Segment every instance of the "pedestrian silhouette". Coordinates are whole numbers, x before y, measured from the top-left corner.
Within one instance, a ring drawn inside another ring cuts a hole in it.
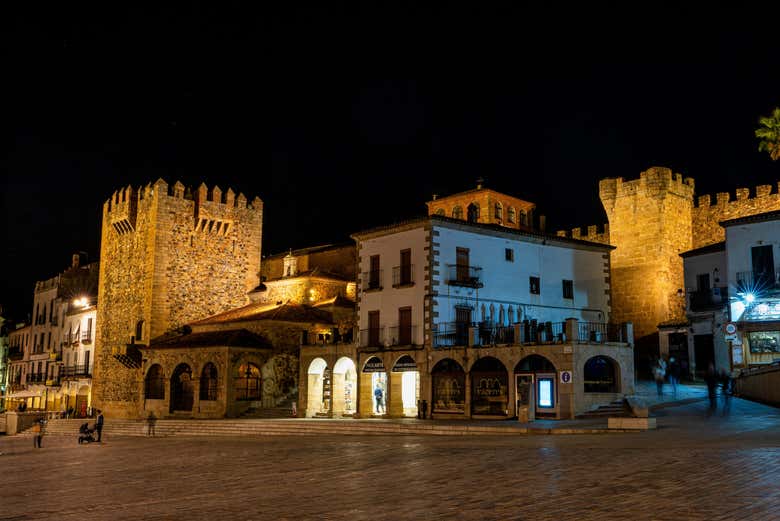
[[[155,432],[156,416],[155,416],[153,411],[150,411],[150,412],[147,418],[147,436],[154,436]]]
[[[731,375],[724,369],[719,374],[719,380],[721,391],[722,402],[723,404],[722,415],[725,416],[729,415],[730,411],[733,382]]]
[[[718,379],[714,365],[711,361],[705,374],[705,381],[708,389],[709,407],[707,414],[708,418],[717,411],[717,389]]]

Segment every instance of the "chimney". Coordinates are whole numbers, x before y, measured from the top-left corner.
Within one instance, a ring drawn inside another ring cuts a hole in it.
[[[539,218],[539,227],[540,231],[544,232],[546,229],[546,216],[542,215],[540,215]]]
[[[435,200],[437,199],[438,195],[438,194],[434,193],[433,195],[432,193],[432,200],[436,201]]]
[[[480,177],[476,179],[477,184],[477,188],[478,190],[482,189],[484,181],[485,180],[481,177]]]

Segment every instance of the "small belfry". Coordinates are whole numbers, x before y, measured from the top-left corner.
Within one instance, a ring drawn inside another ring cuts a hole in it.
[[[139,188],[128,186],[115,192],[104,204],[102,221],[99,290],[100,303],[97,321],[94,400],[96,406],[112,416],[136,416],[139,410],[141,353],[139,346],[148,345],[149,340],[184,326],[190,322],[249,303],[247,294],[259,284],[263,212],[263,202],[257,197],[250,201],[243,194],[201,184],[196,190],[185,194],[185,186],[180,182],[170,185],[162,179]]]

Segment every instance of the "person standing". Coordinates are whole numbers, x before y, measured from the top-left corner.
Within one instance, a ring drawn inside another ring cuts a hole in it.
[[[717,388],[718,380],[714,365],[711,361],[705,374],[705,381],[708,389],[709,407],[707,415],[708,417],[717,411]]]
[[[44,433],[44,420],[39,418],[33,426],[34,440],[34,448],[41,448],[42,440]]]
[[[374,394],[376,402],[376,410],[377,414],[384,412],[383,397],[383,392],[380,386],[377,385],[375,389]]]
[[[663,387],[666,370],[665,369],[665,363],[662,358],[659,358],[653,370],[654,379],[657,387],[657,394],[660,399],[663,393]]]
[[[148,416],[147,419],[147,436],[155,436],[155,431],[156,417],[153,411],[150,411]]]
[[[104,420],[102,412],[102,410],[97,410],[98,414],[95,426],[96,431],[98,435],[98,437],[97,441],[101,443],[101,438]]]

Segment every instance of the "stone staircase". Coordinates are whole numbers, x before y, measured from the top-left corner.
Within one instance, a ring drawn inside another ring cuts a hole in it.
[[[624,399],[616,400],[608,404],[602,405],[596,408],[576,416],[577,419],[590,419],[597,418],[620,417],[625,417],[630,416],[628,408],[624,405]]]
[[[278,401],[275,407],[250,407],[238,416],[240,418],[271,419],[292,418],[292,405],[297,402],[298,397],[297,390],[295,392],[290,394]]]
[[[238,437],[332,435],[458,435],[493,434],[514,435],[531,433],[531,429],[506,425],[499,426],[460,424],[443,424],[429,421],[403,420],[397,422],[382,420],[343,420],[297,419],[254,419],[184,420],[173,419],[157,420],[154,433],[158,437],[180,436],[185,437],[207,436],[214,437]],[[115,437],[129,437],[146,436],[146,420],[116,419],[107,418],[105,423],[102,435],[103,440],[108,441]],[[84,419],[60,419],[48,421],[46,428],[46,436],[72,436],[75,444],[78,437],[78,430]],[[32,436],[32,432],[27,430],[16,436]],[[534,429],[541,434],[544,429]],[[88,425],[93,426],[94,421],[90,421]]]

